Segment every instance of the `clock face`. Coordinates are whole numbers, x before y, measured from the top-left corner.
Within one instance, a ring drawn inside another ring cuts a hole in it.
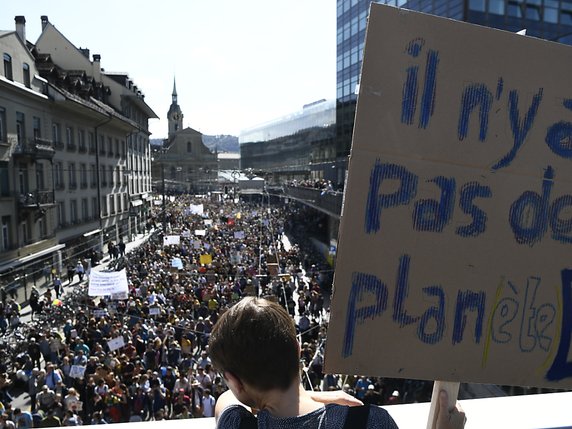
[[[180,116],[178,115],[180,114],[174,114],[173,117],[174,120],[178,120]]]

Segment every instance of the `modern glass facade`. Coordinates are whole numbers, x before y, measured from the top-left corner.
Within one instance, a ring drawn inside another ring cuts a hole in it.
[[[335,139],[336,104],[334,100],[322,100],[306,105],[302,110],[292,114],[243,131],[239,137],[242,169],[249,168],[274,173],[275,178],[279,173],[281,180],[290,180],[296,178],[308,178],[313,165],[326,159],[331,159],[335,157],[333,150]]]
[[[514,32],[526,29],[527,35],[572,45],[572,0],[414,0],[410,1],[398,0],[383,0],[377,2],[386,4]],[[367,19],[371,0],[337,0],[337,101],[336,124],[337,131],[336,152],[338,159],[349,156],[357,96],[356,89],[359,80]]]

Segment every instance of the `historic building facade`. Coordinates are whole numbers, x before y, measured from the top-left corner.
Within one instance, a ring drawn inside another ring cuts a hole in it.
[[[100,67],[101,56],[95,54],[90,61],[88,50],[77,48],[51,24],[46,16],[41,17],[42,32],[35,44],[27,42],[25,35],[25,17],[16,17],[16,31],[0,32],[0,48],[3,52],[4,66],[0,80],[0,173],[2,177],[0,216],[2,220],[0,258],[0,281],[5,288],[18,290],[18,299],[22,300],[20,289],[32,282],[49,280],[44,275],[46,269],[61,271],[63,267],[102,249],[104,241],[128,240],[146,221],[151,189],[148,119],[157,117],[145,102],[142,94],[126,75],[106,74]]]
[[[181,192],[203,193],[213,190],[217,187],[217,153],[211,152],[203,142],[202,133],[189,127],[183,128],[183,120],[184,116],[178,102],[176,86],[174,81],[171,105],[167,113],[168,125],[168,138],[163,142],[163,146],[154,153],[152,171],[153,183],[156,191],[164,193]]]

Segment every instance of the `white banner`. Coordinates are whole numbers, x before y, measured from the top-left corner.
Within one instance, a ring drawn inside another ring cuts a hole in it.
[[[171,262],[171,266],[179,269],[183,269],[183,263],[181,259],[182,258],[173,258]]]
[[[234,234],[234,238],[237,239],[243,239],[245,238],[245,234],[244,231],[235,231]]]
[[[110,340],[107,342],[109,350],[112,351],[119,349],[125,345],[125,344],[124,340],[122,336],[120,336]]]
[[[202,215],[204,210],[204,208],[203,204],[196,204],[198,205],[191,204],[190,206],[190,210],[192,214]]]
[[[114,300],[126,300],[129,298],[128,293],[127,291],[121,291],[123,292],[113,293],[111,295],[111,299]],[[111,310],[111,305],[109,308],[110,312]]]
[[[83,378],[85,373],[86,367],[77,365],[72,365],[70,369],[69,377],[73,378]]]
[[[205,226],[212,226],[213,222],[213,220],[211,219],[205,219],[204,222]]]
[[[179,245],[180,243],[180,236],[178,235],[169,235],[164,237],[164,246],[171,245]]]
[[[195,230],[195,235],[198,236],[205,236],[206,234],[206,230]]]
[[[105,272],[92,270],[89,277],[88,296],[103,296],[118,293],[128,293],[128,283],[125,269],[118,272]]]

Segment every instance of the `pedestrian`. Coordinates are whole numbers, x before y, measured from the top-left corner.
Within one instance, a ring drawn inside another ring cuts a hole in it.
[[[126,246],[122,239],[121,239],[118,244],[118,250],[119,256],[124,256],[125,254]]]
[[[83,283],[83,278],[85,273],[85,269],[83,264],[82,264],[81,260],[78,260],[75,270],[78,275],[80,284],[82,281]]]
[[[63,291],[62,290],[62,282],[59,276],[56,276],[53,281],[53,283],[52,285],[57,299],[59,299]],[[51,303],[52,302],[48,303],[51,304]]]

